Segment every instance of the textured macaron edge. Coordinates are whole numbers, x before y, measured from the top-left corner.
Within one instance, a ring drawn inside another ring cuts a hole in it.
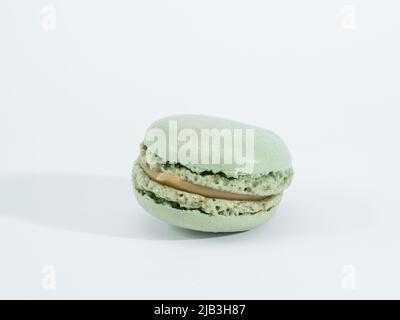
[[[139,203],[148,213],[161,220],[170,224],[184,228],[204,232],[238,232],[253,229],[267,222],[274,214],[277,208],[277,205],[268,211],[262,212],[252,215],[232,216],[212,215],[208,215],[196,210],[182,210],[174,208],[164,204],[157,203],[151,198],[145,194],[141,194],[134,188],[134,193]]]
[[[146,194],[155,201],[159,203],[163,202],[172,207],[182,210],[197,210],[203,214],[214,215],[252,215],[261,212],[270,210],[280,202],[282,195],[281,193],[259,201],[247,201],[229,200],[208,198],[200,195],[179,190],[159,183],[153,180],[148,176],[136,161],[132,171],[132,180],[134,187],[139,193]]]
[[[208,187],[215,189],[240,194],[244,194],[268,196],[281,193],[290,186],[293,176],[293,169],[291,168],[281,171],[271,172],[265,175],[260,175],[254,176],[249,174],[239,176],[235,178],[229,177],[222,172],[217,173],[205,172],[195,172],[180,163],[176,164],[166,163],[156,155],[148,150],[145,145],[141,144],[139,159],[136,161],[154,170],[177,176],[184,181]]]

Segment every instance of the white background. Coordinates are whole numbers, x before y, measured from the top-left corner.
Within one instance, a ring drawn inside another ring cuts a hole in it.
[[[123,1],[73,0],[21,1],[1,0],[0,10],[0,298],[366,298],[400,298],[400,234],[399,177],[400,37],[399,2],[394,0],[346,1],[177,0]],[[131,190],[130,171],[146,127],[157,118],[178,113],[196,113],[226,117],[271,129],[283,137],[292,152],[296,176],[276,215],[268,224],[250,232],[221,236],[215,236],[182,230],[162,223],[145,213],[136,203]]]

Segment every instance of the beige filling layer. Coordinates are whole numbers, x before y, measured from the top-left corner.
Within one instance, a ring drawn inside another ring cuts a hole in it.
[[[209,198],[243,201],[257,201],[264,200],[268,198],[274,197],[274,195],[267,196],[251,195],[239,194],[218,190],[204,186],[195,184],[181,180],[178,176],[168,174],[156,171],[151,169],[147,166],[141,163],[142,168],[149,177],[153,180],[161,184],[183,191],[191,193],[196,194]]]

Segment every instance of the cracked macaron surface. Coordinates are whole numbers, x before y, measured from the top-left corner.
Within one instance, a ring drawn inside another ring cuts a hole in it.
[[[230,232],[248,230],[266,222],[276,210],[282,198],[284,190],[290,185],[293,175],[289,152],[279,137],[267,130],[251,126],[256,132],[256,136],[263,139],[255,139],[256,157],[254,161],[254,173],[241,173],[229,164],[225,172],[223,164],[211,166],[188,164],[177,161],[173,162],[158,155],[149,150],[147,140],[140,147],[140,154],[134,165],[132,172],[132,179],[136,197],[145,210],[162,220],[181,227],[200,231],[221,232]],[[224,127],[228,125],[232,127],[250,126],[224,119],[202,116],[192,116],[185,115],[161,119],[150,127],[163,127],[169,121],[174,120],[183,127],[193,127],[193,123],[197,123],[197,128],[208,127]],[[202,195],[188,189],[179,189],[179,182],[193,187],[193,191],[199,189],[218,190],[216,194],[227,193],[232,197],[244,198],[256,196],[258,200],[235,200]],[[178,181],[175,187],[156,179],[149,174],[149,170]],[[269,160],[274,163],[264,163]],[[269,146],[268,139],[272,140]],[[266,146],[263,151],[259,149]],[[264,167],[269,170],[263,171]]]

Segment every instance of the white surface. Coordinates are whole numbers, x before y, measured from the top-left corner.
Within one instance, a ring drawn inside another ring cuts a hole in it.
[[[400,26],[397,1],[256,1],[24,1],[4,0],[0,8],[0,297],[53,298],[400,298],[399,217],[399,134]],[[221,236],[211,236],[170,227],[145,214],[132,197],[129,175],[144,130],[156,118],[177,113],[201,113],[232,118],[272,129],[283,137],[293,154],[296,176],[275,217],[266,225],[250,232]],[[49,271],[55,271],[55,289],[46,287]],[[47,20],[49,9],[56,11],[56,20]],[[354,285],[351,291],[345,284],[349,282]]]

